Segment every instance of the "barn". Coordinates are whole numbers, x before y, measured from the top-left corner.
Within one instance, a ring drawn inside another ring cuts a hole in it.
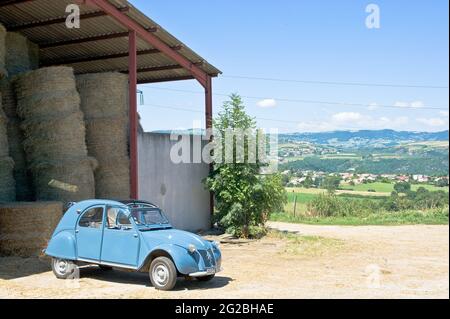
[[[222,73],[126,0],[5,0],[0,2],[0,73],[3,110],[0,106],[0,175],[4,185],[0,184],[0,233],[6,236],[7,232],[2,226],[2,213],[5,209],[9,212],[29,211],[35,215],[46,208],[45,202],[52,202],[50,213],[54,214],[54,202],[77,201],[91,197],[115,199],[125,197],[152,201],[164,209],[176,227],[194,231],[209,228],[214,199],[204,188],[201,181],[209,172],[208,164],[190,164],[176,165],[170,163],[168,151],[173,143],[166,134],[144,133],[140,127],[137,106],[138,85],[171,81],[196,80],[205,92],[205,120],[207,129],[212,126],[212,79]],[[34,201],[39,209],[28,209]],[[86,146],[82,145],[82,135],[86,140]],[[75,159],[67,154],[78,154]],[[111,156],[116,151],[122,155]]]

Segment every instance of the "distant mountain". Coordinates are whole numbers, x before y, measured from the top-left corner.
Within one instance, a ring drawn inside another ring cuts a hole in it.
[[[366,146],[375,147],[392,146],[407,142],[441,141],[449,141],[449,132],[448,130],[440,132],[413,132],[405,131],[383,130],[362,130],[360,131],[341,131],[310,133],[298,133],[280,134],[279,138],[281,142],[298,141],[309,142],[317,144],[344,147],[362,147]]]

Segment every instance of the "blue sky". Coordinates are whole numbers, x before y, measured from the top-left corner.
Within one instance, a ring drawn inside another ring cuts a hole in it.
[[[435,131],[448,129],[449,25],[447,0],[419,1],[402,0],[390,1],[282,0],[195,0],[191,1],[177,0],[131,0],[133,4],[211,63],[223,71],[223,76],[214,80],[214,111],[218,112],[226,96],[221,95],[235,92],[252,98],[244,99],[249,114],[258,118],[258,126],[265,128],[278,128],[281,132],[371,129],[389,128],[398,130]],[[140,109],[143,127],[148,131],[164,129],[192,128],[198,122],[203,125],[204,100],[201,86],[194,81],[143,85],[139,88],[144,91],[145,103]],[[443,89],[337,85],[240,79],[233,76],[244,76],[293,80],[421,85],[447,87]],[[380,29],[367,29],[365,22],[368,14],[365,10],[369,3],[376,3],[381,11]],[[323,104],[301,102],[297,100],[338,102],[343,104]],[[188,109],[193,111],[174,110],[166,107]],[[379,105],[397,106],[394,108],[384,108]]]

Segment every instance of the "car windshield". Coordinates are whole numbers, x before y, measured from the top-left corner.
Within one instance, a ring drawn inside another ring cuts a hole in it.
[[[158,208],[140,208],[138,209],[133,209],[131,210],[131,214],[136,224],[139,226],[146,225],[144,226],[158,225],[169,224],[169,222],[162,211]]]

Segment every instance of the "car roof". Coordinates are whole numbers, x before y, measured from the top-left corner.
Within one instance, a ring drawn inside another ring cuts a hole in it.
[[[79,202],[71,203],[71,205],[64,214],[55,232],[56,233],[62,230],[69,229],[75,229],[77,221],[79,217],[79,212],[82,212],[89,208],[93,206],[102,205],[117,206],[115,207],[129,208],[125,205],[117,201],[97,199],[87,200]]]

